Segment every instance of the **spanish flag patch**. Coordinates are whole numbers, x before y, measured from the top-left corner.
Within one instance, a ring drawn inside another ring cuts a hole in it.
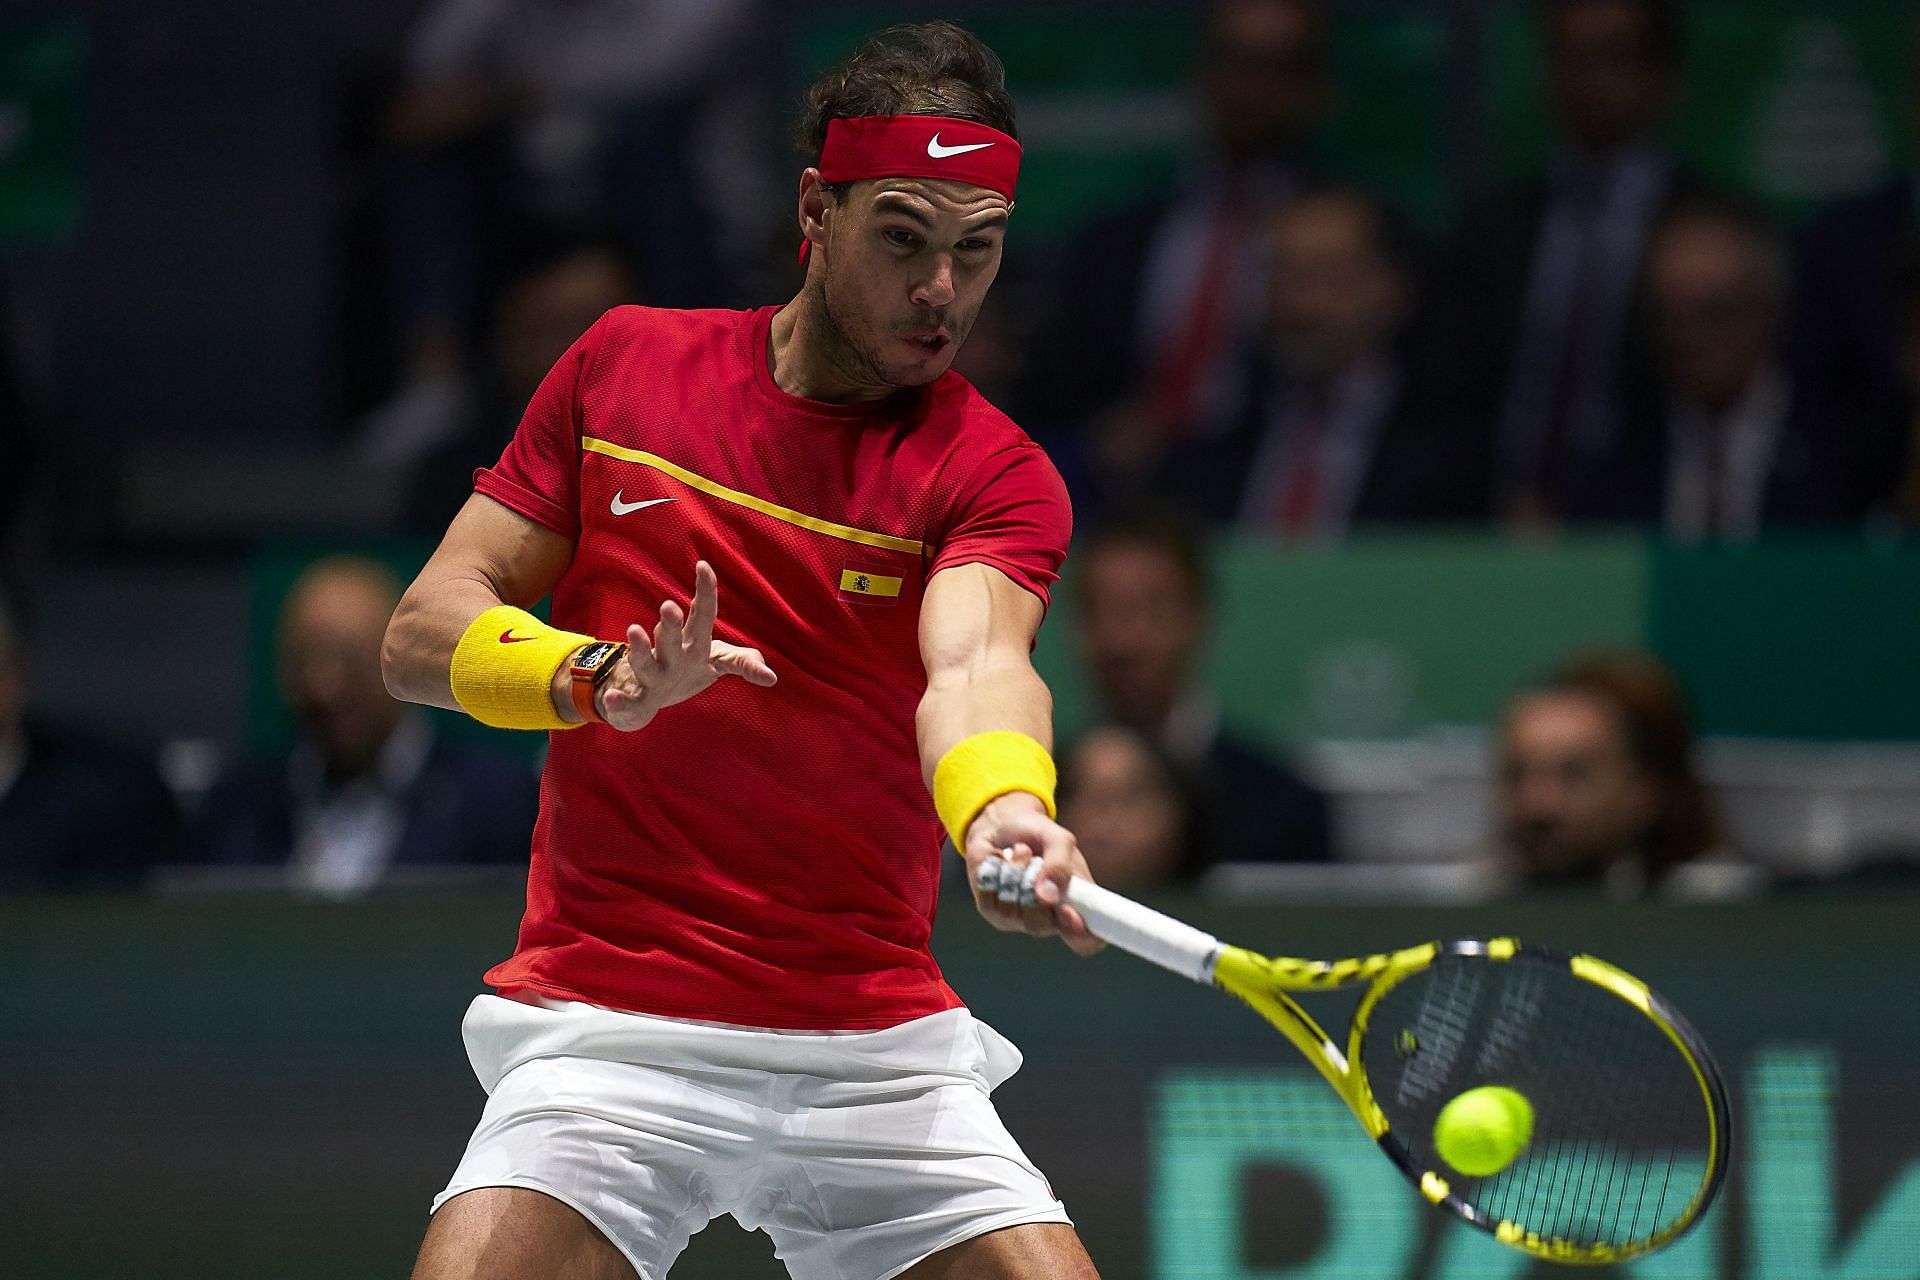
[[[902,590],[903,578],[856,566],[847,566],[842,569],[839,580],[840,595],[859,603],[888,604],[895,603]]]

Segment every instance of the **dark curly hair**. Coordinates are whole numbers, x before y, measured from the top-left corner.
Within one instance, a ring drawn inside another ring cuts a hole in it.
[[[1005,85],[1005,67],[993,50],[956,22],[941,20],[888,28],[870,37],[854,54],[817,80],[806,93],[804,114],[796,132],[796,145],[811,163],[817,164],[831,119],[884,115],[937,115],[979,122],[1018,139],[1013,103]]]

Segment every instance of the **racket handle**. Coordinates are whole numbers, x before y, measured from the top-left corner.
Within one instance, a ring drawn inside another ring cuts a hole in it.
[[[1078,911],[1093,934],[1112,945],[1204,985],[1212,985],[1214,966],[1223,944],[1212,935],[1083,878],[1073,877],[1064,900]]]

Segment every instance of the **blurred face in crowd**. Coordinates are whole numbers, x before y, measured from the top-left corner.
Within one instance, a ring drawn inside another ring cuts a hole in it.
[[[824,254],[816,244],[805,287],[817,317],[824,321],[828,349],[822,352],[841,381],[872,398],[932,382],[945,372],[973,327],[998,270],[1011,204],[998,193],[968,184],[931,179],[891,178],[851,183],[837,200],[821,192],[810,169],[802,193],[803,207],[811,197],[826,225],[828,241]]]
[[[1722,412],[1736,405],[1773,360],[1780,321],[1782,284],[1773,250],[1754,231],[1724,222],[1697,218],[1674,221],[1659,233],[1649,255],[1648,284],[1661,356],[1673,392],[1685,402],[1710,412]]]
[[[283,697],[305,733],[316,743],[332,772],[351,775],[368,769],[396,726],[403,709],[385,690],[380,668],[380,645],[398,597],[393,585],[371,568],[321,565],[307,574],[295,587],[282,611],[280,634],[280,684]]]
[[[1116,542],[1097,547],[1081,564],[1080,625],[1084,655],[1103,704],[1112,717],[1153,732],[1158,729],[1184,690],[1205,632],[1204,605],[1178,559],[1161,549],[1140,543]]]
[[[1274,276],[1269,299],[1269,324],[1273,345],[1284,366],[1296,376],[1312,380],[1336,377],[1359,360],[1387,348],[1411,306],[1407,280],[1387,254],[1378,217],[1362,200],[1341,195],[1314,195],[1294,201],[1277,214],[1269,234]]]
[[[1545,877],[1598,875],[1620,858],[1632,854],[1657,815],[1657,787],[1633,759],[1622,727],[1610,708],[1586,694],[1548,690],[1525,695],[1509,710],[1500,763],[1500,787],[1505,840],[1534,875]]]
[[[1187,804],[1163,765],[1132,730],[1108,727],[1094,730],[1080,739],[1062,762],[1063,788],[1061,822],[1073,831],[1091,870],[1100,883],[1115,888],[1153,884],[1173,874],[1185,852]]]
[[[1552,5],[1545,24],[1549,98],[1561,127],[1576,146],[1599,153],[1641,140],[1655,129],[1672,99],[1676,76],[1661,50],[1653,19],[1643,4],[1628,0],[1570,0]]]
[[[1291,150],[1324,113],[1330,97],[1325,64],[1325,18],[1315,0],[1226,0],[1212,13],[1200,73],[1202,99],[1215,143],[1230,160],[1238,161]]]
[[[572,343],[609,309],[633,301],[633,281],[624,263],[610,251],[592,250],[575,254],[513,283],[505,292],[496,311],[494,349],[496,362],[513,402],[524,403]]]

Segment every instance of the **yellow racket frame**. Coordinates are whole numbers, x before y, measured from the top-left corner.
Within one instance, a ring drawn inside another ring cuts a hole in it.
[[[1243,948],[1223,945],[1213,965],[1213,984],[1249,1005],[1292,1042],[1347,1105],[1367,1132],[1430,1202],[1493,1234],[1502,1243],[1556,1263],[1609,1265],[1661,1249],[1693,1225],[1717,1192],[1727,1168],[1729,1113],[1718,1072],[1690,1028],[1641,981],[1595,956],[1561,954],[1500,937],[1488,940],[1425,944],[1389,953],[1329,961],[1264,956]],[[1361,1062],[1361,1049],[1374,1008],[1386,994],[1445,955],[1508,962],[1524,950],[1531,956],[1565,963],[1574,975],[1597,985],[1643,1013],[1666,1035],[1693,1073],[1708,1120],[1708,1165],[1699,1190],[1673,1224],[1646,1240],[1622,1247],[1544,1235],[1509,1220],[1492,1218],[1458,1196],[1442,1173],[1417,1166],[1375,1101]],[[1369,985],[1352,1017],[1344,1050],[1286,992],[1328,991],[1363,983]]]

